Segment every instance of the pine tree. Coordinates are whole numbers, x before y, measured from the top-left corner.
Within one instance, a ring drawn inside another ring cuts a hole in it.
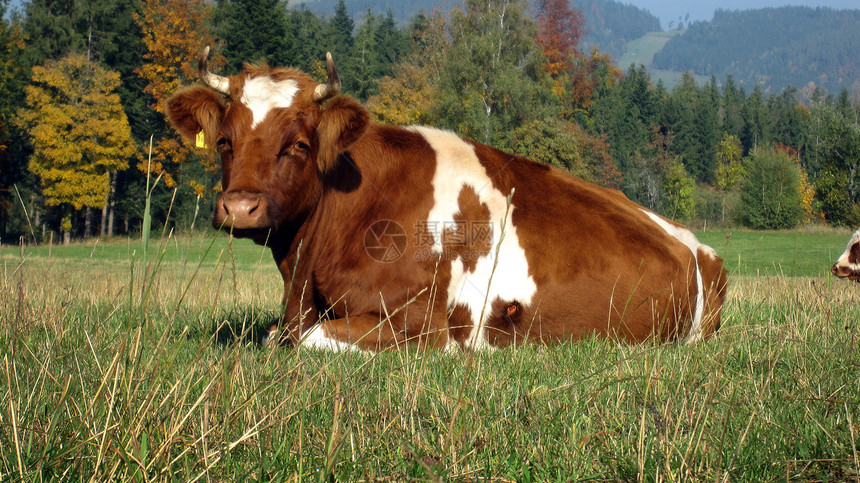
[[[650,78],[644,67],[631,66],[625,77],[621,79],[615,87],[608,90],[593,107],[592,115],[596,129],[608,136],[613,158],[618,164],[625,176],[632,175],[633,161],[643,147],[648,145],[651,137],[649,126],[655,122],[655,109],[654,94],[650,88]]]
[[[409,37],[406,31],[398,29],[396,23],[393,12],[389,9],[384,17],[379,16],[377,26],[373,33],[376,51],[379,58],[379,69],[376,73],[377,78],[387,75],[391,75],[393,71],[393,66],[402,60],[402,58],[410,51],[410,42]]]
[[[692,148],[684,157],[684,165],[694,178],[705,183],[712,183],[715,171],[716,150],[719,139],[719,118],[718,107],[721,102],[721,97],[716,85],[716,79],[712,77],[709,83],[705,85],[699,93],[694,108],[694,136],[695,144]]]
[[[358,64],[361,60],[356,58],[354,33],[355,29],[355,23],[348,13],[344,0],[339,0],[336,6],[334,16],[327,20],[324,30],[323,43],[331,53],[337,65],[343,91],[350,93],[359,91],[359,84],[356,73]]]
[[[23,106],[23,90],[28,80],[29,69],[22,62],[25,46],[20,23],[6,20],[6,8],[7,2],[0,3],[0,235],[6,240],[9,227],[18,233],[23,233],[24,217],[11,215],[18,206],[14,202],[18,195],[13,193],[13,185],[26,190],[25,186],[31,183],[20,183],[26,175],[27,143],[26,137],[15,124],[16,111]]]
[[[322,63],[325,58],[325,52],[332,47],[324,44],[324,23],[303,4],[300,8],[289,10],[287,24],[290,30],[290,35],[294,40],[291,59],[287,63],[306,72],[313,72],[317,70],[325,70]],[[336,58],[338,65],[340,59]]]
[[[359,99],[365,100],[379,91],[378,86],[380,79],[393,74],[395,64],[401,60],[409,51],[409,41],[406,33],[397,29],[393,14],[390,9],[385,17],[374,16],[369,8],[365,15],[364,22],[359,28],[354,41],[354,75],[356,90],[350,93]]]
[[[379,56],[377,40],[374,35],[379,23],[379,19],[373,15],[369,7],[363,19],[363,23],[359,28],[354,40],[354,62],[348,62],[352,68],[353,88],[349,93],[361,100],[365,100],[371,95],[378,91],[377,85],[378,79],[377,75],[381,70],[381,60]]]
[[[32,0],[25,6],[25,19],[23,23],[23,31],[27,39],[27,47],[24,53],[25,63],[30,66],[39,65],[50,59],[57,59],[71,52],[83,52],[86,47],[86,38],[76,27],[82,16],[80,1],[72,0]]]
[[[736,85],[732,76],[728,75],[725,83],[723,87],[722,120],[722,131],[732,136],[740,137],[743,129],[743,107],[746,96],[744,90]]]
[[[414,18],[411,26],[412,50],[400,63],[393,67],[393,75],[383,77],[378,84],[379,93],[368,99],[366,105],[377,120],[392,124],[439,124],[434,111],[439,95],[438,79],[442,61],[450,50],[450,44],[447,37],[445,17],[439,12],[434,12],[429,16],[422,13]]]
[[[294,45],[292,32],[290,32],[285,3],[281,0],[220,0],[214,12],[217,23],[217,31],[223,42],[223,53],[227,59],[226,73],[235,73],[240,71],[244,62],[256,63],[264,60],[274,66],[290,65],[293,60]]]
[[[756,85],[746,102],[743,109],[744,126],[741,135],[741,139],[744,145],[745,152],[750,152],[757,146],[762,145],[766,146],[772,144],[772,120],[768,110],[765,98],[760,86]]]

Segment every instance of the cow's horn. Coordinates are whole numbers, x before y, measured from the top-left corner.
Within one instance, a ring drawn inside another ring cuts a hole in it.
[[[327,52],[326,56],[327,62],[327,68],[328,82],[324,84],[320,84],[315,88],[313,99],[318,102],[321,102],[335,96],[340,92],[341,84],[334,63],[331,53]]]
[[[199,59],[198,68],[200,78],[203,83],[212,89],[223,94],[228,95],[230,91],[229,87],[229,78],[214,74],[208,71],[207,63],[210,47],[206,45]]]

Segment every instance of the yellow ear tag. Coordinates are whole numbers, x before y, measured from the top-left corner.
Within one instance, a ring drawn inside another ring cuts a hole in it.
[[[205,142],[205,136],[203,131],[201,130],[196,136],[196,147],[199,148],[203,149],[207,147],[206,143]]]

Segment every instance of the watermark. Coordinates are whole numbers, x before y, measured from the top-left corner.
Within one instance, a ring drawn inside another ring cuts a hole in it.
[[[384,219],[375,222],[369,226],[365,233],[364,240],[364,247],[369,256],[378,262],[387,263],[393,262],[400,258],[405,252],[408,242],[408,238],[404,229],[396,221]]]
[[[430,259],[474,261],[489,256],[494,242],[494,224],[489,221],[420,221],[415,223],[412,228],[411,238],[400,224],[393,220],[383,219],[375,222],[369,226],[365,233],[364,242],[366,253],[377,262],[390,263],[401,258],[411,246],[414,250],[413,260],[418,261]]]

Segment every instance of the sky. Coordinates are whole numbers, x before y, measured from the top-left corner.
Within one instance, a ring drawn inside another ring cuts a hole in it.
[[[677,25],[679,17],[687,23],[686,17],[688,13],[691,21],[701,20],[708,21],[712,19],[713,13],[716,9],[731,10],[737,10],[756,9],[770,7],[795,6],[826,7],[837,9],[860,9],[860,0],[681,0],[677,1],[655,0],[618,0],[622,2],[646,9],[659,18],[664,29],[668,27],[670,21]]]

